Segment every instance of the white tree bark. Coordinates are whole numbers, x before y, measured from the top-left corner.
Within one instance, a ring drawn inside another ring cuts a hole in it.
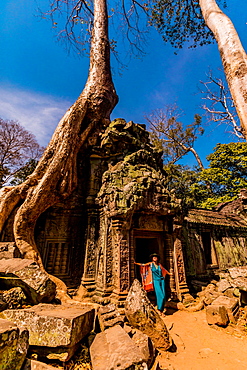
[[[220,9],[214,0],[199,0],[199,2],[204,19],[207,25],[212,31],[217,42],[224,69],[226,77],[233,100],[242,126],[244,131],[245,138],[247,138],[247,56],[232,22]]]

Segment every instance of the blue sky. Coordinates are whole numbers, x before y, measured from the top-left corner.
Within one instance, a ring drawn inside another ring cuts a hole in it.
[[[67,54],[63,46],[57,42],[49,21],[44,21],[37,17],[37,5],[46,10],[49,0],[2,0],[0,12],[0,47],[1,51],[0,66],[0,117],[8,119],[16,119],[25,127],[35,134],[40,144],[47,145],[58,122],[68,108],[76,99],[84,87],[88,71],[88,59]],[[116,71],[116,65],[113,61],[115,71],[113,76],[117,92],[120,100],[112,115],[113,119],[119,117],[139,123],[145,123],[144,116],[154,109],[176,102],[184,112],[183,121],[190,124],[195,113],[200,113],[199,107],[202,103],[197,87],[200,80],[205,80],[205,74],[209,67],[216,70],[221,64],[216,44],[195,49],[183,49],[176,55],[171,47],[163,43],[159,35],[154,30],[150,35],[145,55],[142,60],[133,58],[128,64],[128,68],[124,70],[121,77]],[[245,48],[247,51],[247,0],[242,0],[228,1],[229,6],[226,11],[233,21]],[[219,128],[215,132],[208,126],[203,137],[196,142],[196,148],[203,159],[211,152],[216,143],[220,142],[225,143],[234,139],[224,133],[224,128]],[[188,156],[183,161],[193,165],[193,159]]]

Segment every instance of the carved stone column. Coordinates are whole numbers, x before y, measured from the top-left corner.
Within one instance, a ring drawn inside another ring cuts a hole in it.
[[[114,219],[116,220],[112,220],[112,228],[114,255],[115,253],[114,260],[114,266],[113,270],[114,276],[114,289],[113,293],[120,302],[124,300],[127,296],[130,285],[130,257],[129,236],[129,232],[125,229],[125,225],[123,221],[119,219]]]
[[[100,213],[95,201],[98,192],[101,184],[102,172],[102,159],[97,155],[91,155],[90,160],[90,179],[86,201],[87,209],[87,223],[88,221],[86,240],[86,248],[84,266],[84,270],[82,279],[81,284],[89,291],[95,290],[96,286],[96,269],[98,258],[98,241],[99,233]]]
[[[185,295],[189,294],[189,291],[186,280],[185,268],[183,254],[181,238],[182,229],[182,225],[180,224],[174,224],[174,239],[175,237],[174,244],[174,266],[176,283],[178,295],[178,297],[181,301]]]
[[[176,299],[178,294],[177,295],[176,276],[176,269],[174,261],[174,252],[173,254],[174,246],[174,242],[173,238],[171,234],[165,234],[165,240],[164,238],[165,246],[165,266],[169,271],[172,275],[169,276],[169,287],[168,291],[170,290],[171,297],[172,299]]]
[[[97,256],[97,240],[98,224],[97,226],[98,220],[98,212],[94,209],[90,209],[88,212],[88,225],[86,241],[86,249],[84,265],[84,270],[81,284],[86,287],[89,292],[95,289],[96,266]]]

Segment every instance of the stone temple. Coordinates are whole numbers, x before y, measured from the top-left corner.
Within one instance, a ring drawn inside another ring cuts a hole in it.
[[[168,296],[181,299],[183,294],[188,292],[186,283],[181,238],[181,209],[179,201],[167,191],[166,176],[162,168],[161,153],[155,150],[149,140],[149,135],[144,126],[120,119],[113,121],[103,133],[96,133],[80,151],[78,161],[78,171],[79,185],[69,198],[49,209],[41,215],[36,225],[35,238],[47,272],[61,278],[71,289],[83,285],[87,295],[97,302],[123,301],[134,279],[138,277],[139,271],[134,264],[134,260],[144,263],[148,261],[151,253],[155,252],[160,254],[162,264],[173,273],[167,282]],[[0,241],[14,241],[12,230],[14,212],[7,221]]]

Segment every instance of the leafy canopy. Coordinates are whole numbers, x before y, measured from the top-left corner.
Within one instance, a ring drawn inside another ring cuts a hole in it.
[[[196,182],[191,187],[191,192],[197,195],[197,206],[205,208],[211,208],[222,202],[230,201],[236,198],[240,190],[247,187],[247,143],[243,142],[238,143],[217,144],[212,154],[208,155],[207,159],[209,160],[209,167],[199,172]],[[206,185],[209,182],[211,186],[211,190],[208,189]]]
[[[154,0],[150,22],[159,32],[162,36],[164,41],[169,43],[176,48],[182,48],[185,42],[190,42],[190,48],[212,43],[214,41],[214,37],[211,31],[207,27],[203,18],[198,0]],[[226,6],[225,0],[223,5]]]

